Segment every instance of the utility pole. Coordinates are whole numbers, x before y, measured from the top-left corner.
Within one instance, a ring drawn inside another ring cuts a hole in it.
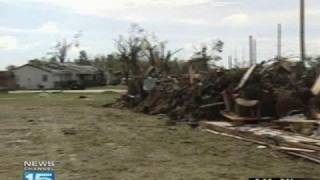
[[[280,24],[278,24],[277,43],[277,59],[280,60],[281,60],[282,54],[282,25]]]
[[[304,62],[306,57],[305,40],[305,2],[304,0],[300,0],[300,51],[301,61],[303,61]]]

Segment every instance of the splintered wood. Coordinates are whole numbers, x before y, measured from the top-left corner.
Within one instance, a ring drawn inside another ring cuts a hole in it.
[[[318,139],[303,136],[277,129],[270,125],[266,125],[248,124],[244,125],[236,126],[231,123],[227,122],[201,122],[201,127],[205,129],[209,132],[216,134],[230,137],[245,141],[247,141],[258,144],[265,145],[275,150],[278,150],[282,152],[302,158],[318,163],[320,163],[320,140]]]
[[[314,95],[318,95],[320,92],[320,76],[319,76],[314,84],[312,88],[312,90],[311,90]]]

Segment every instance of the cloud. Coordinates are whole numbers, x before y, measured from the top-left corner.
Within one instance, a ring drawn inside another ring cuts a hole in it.
[[[67,12],[84,15],[87,15],[123,21],[136,22],[162,23],[173,22],[183,23],[192,25],[196,24],[200,24],[204,25],[208,23],[209,20],[205,14],[209,14],[216,8],[221,8],[227,6],[239,5],[239,3],[232,0],[174,0],[176,1],[168,0],[93,0],[20,0],[20,2],[41,4],[44,6],[52,6],[64,9]],[[207,9],[205,13],[197,8],[202,8]],[[14,3],[7,0],[1,0],[10,3]]]
[[[151,23],[176,23],[190,25],[215,26],[245,26],[249,24],[254,25],[258,25],[270,23],[296,24],[298,17],[298,9],[278,9],[272,10],[271,6],[255,8],[260,3],[245,3],[244,1],[236,0],[158,0],[72,0],[19,0],[20,3],[32,3],[41,4],[45,6],[52,6],[64,9],[65,11],[78,14],[94,16],[138,23],[142,23],[146,22]],[[316,6],[308,7],[306,12],[309,19],[309,21],[317,22],[320,16],[320,12]],[[16,3],[15,1],[5,0],[0,0],[0,2],[11,3]],[[56,29],[52,26],[50,32],[56,32]],[[262,3],[267,0],[261,0]]]
[[[51,34],[55,34],[59,32],[59,30],[56,24],[52,22],[47,22],[47,23],[42,25],[42,26],[37,29],[33,30],[35,32],[42,33]]]
[[[17,50],[25,51],[27,50],[31,50],[37,48],[42,44],[38,42],[33,42],[31,43],[26,43],[22,44],[20,43],[16,49]]]
[[[16,37],[12,36],[0,36],[0,50],[13,50],[17,51],[18,50],[23,51],[32,49],[37,48],[40,44],[39,42],[25,43],[20,43]]]
[[[212,6],[224,6],[232,4],[236,4],[234,2],[230,2],[210,0],[174,0],[176,1],[168,0],[116,0],[118,1],[110,0],[93,0],[89,1],[85,0],[21,0],[27,2],[36,2],[40,3],[51,4],[63,7],[70,8],[81,13],[92,13],[94,14],[98,12],[100,13],[105,10],[121,10],[125,9],[146,8],[176,8],[190,6],[194,6],[208,4]]]
[[[222,21],[222,25],[227,26],[239,26],[248,25],[249,23],[249,16],[246,14],[242,13],[240,14],[233,14],[224,18]]]
[[[59,30],[57,25],[56,24],[56,23],[51,22],[47,22],[39,27],[32,29],[21,28],[7,27],[0,27],[0,32],[5,33],[27,33],[44,34],[54,34],[59,33]]]
[[[0,50],[14,50],[18,47],[17,46],[18,43],[16,38],[12,36],[0,36]]]
[[[227,27],[244,26],[248,25],[250,23],[249,21],[249,17],[247,14],[241,13],[239,14],[232,14],[221,19],[222,20],[214,21],[210,20],[212,19],[206,18],[199,19],[195,18],[181,18],[168,20],[168,22],[185,24],[190,25],[198,25],[212,27]]]
[[[168,20],[171,21],[173,23],[178,23],[192,25],[201,25],[210,26],[210,22],[208,20],[204,19],[187,18],[179,18],[181,19],[177,18],[179,19]]]
[[[291,10],[287,10],[275,11],[267,10],[262,13],[261,11],[253,11],[253,9],[250,13],[250,22],[252,25],[271,24],[281,23],[285,25],[298,25],[299,21],[299,11],[296,9],[289,9]],[[306,11],[306,22],[310,25],[318,25],[318,22],[320,18],[320,9],[316,7],[311,7],[313,8],[308,8]]]

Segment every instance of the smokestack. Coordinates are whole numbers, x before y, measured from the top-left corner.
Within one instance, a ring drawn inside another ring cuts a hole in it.
[[[249,36],[249,58],[250,66],[254,65],[253,64],[253,36]]]
[[[253,39],[253,46],[252,44],[253,48],[253,65],[257,64],[257,43],[256,39]]]
[[[282,25],[280,24],[278,24],[277,39],[278,40],[277,43],[277,59],[280,60],[281,60],[282,54]]]
[[[228,63],[229,69],[232,69],[233,67],[233,60],[232,56],[228,56]]]

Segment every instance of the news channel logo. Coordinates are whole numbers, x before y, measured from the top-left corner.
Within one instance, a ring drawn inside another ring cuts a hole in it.
[[[55,180],[55,171],[54,173],[55,162],[53,161],[25,161],[24,164],[23,180]]]
[[[319,180],[319,178],[249,178],[249,180]]]

